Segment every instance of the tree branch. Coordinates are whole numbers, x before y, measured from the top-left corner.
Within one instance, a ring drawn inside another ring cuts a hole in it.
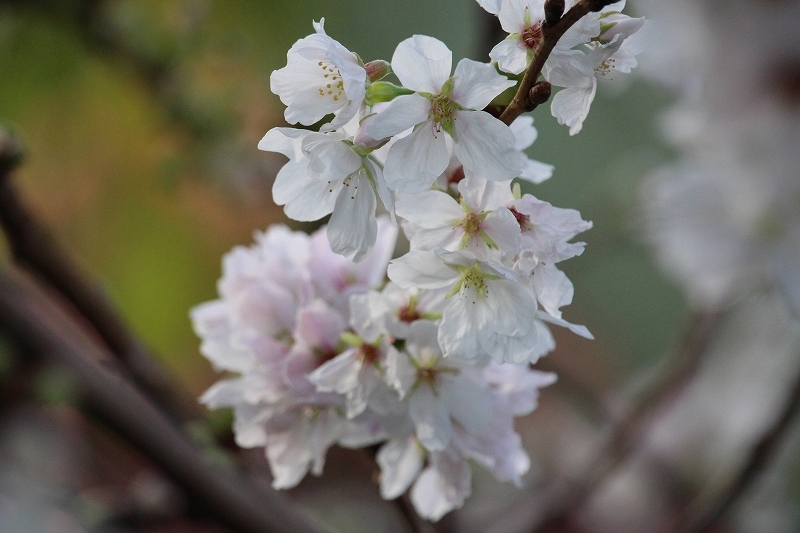
[[[575,486],[548,508],[541,519],[531,529],[536,533],[559,530],[577,512],[602,484],[630,454],[653,416],[680,393],[695,373],[710,342],[722,321],[723,315],[720,310],[695,314],[683,343],[679,358],[675,365],[659,378],[659,382],[645,397],[641,399],[616,427],[599,452],[589,464],[592,469],[579,485]]]
[[[565,14],[556,20],[554,13],[554,5],[560,3],[563,7],[563,1],[546,0],[545,10],[548,14],[546,22],[542,26],[542,37],[534,51],[533,57],[513,99],[498,118],[509,126],[521,113],[533,110],[541,101],[535,102],[531,93],[537,82],[546,61],[559,40],[567,30],[588,13],[598,11],[617,0],[580,0]]]
[[[128,382],[113,355],[96,343],[61,305],[29,279],[9,269],[0,270],[0,325],[25,347],[62,364],[74,374],[83,408],[98,416],[129,442],[157,464],[203,508],[222,523],[236,531],[244,533],[288,533],[321,531],[297,514],[291,504],[241,474],[225,471],[208,463],[203,456],[150,401]]]
[[[740,471],[731,481],[727,488],[709,503],[705,503],[701,497],[694,500],[679,516],[667,530],[672,532],[693,533],[703,533],[709,530],[731,509],[746,490],[750,488],[760,474],[769,464],[800,411],[800,373],[798,373],[792,385],[788,396],[779,414],[769,428],[754,445],[747,460]]]
[[[149,394],[175,419],[181,421],[199,418],[202,413],[195,402],[177,392],[174,384],[169,380],[165,371],[132,333],[110,303],[99,285],[88,280],[24,202],[12,179],[14,170],[22,160],[22,150],[18,141],[8,131],[0,130],[0,224],[5,231],[14,259],[23,267],[42,278],[62,294],[88,320],[111,351],[118,355],[136,383]]]

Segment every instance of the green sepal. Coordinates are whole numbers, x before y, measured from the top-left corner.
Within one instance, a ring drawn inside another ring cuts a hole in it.
[[[413,94],[413,91],[386,81],[377,81],[370,84],[367,89],[365,98],[365,102],[369,107],[377,103],[388,102],[399,96]]]

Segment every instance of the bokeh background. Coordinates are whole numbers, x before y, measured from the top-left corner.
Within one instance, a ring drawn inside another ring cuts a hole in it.
[[[269,90],[269,73],[283,66],[291,43],[312,32],[311,21],[325,16],[326,31],[365,60],[390,59],[396,43],[416,32],[434,36],[448,44],[455,56],[486,60],[489,48],[499,39],[492,19],[472,0],[325,1],[321,0],[1,0],[0,5],[0,121],[12,127],[26,143],[27,158],[17,177],[28,201],[85,270],[102,283],[125,318],[170,371],[179,386],[197,396],[218,378],[201,355],[187,315],[192,306],[215,297],[221,255],[234,246],[250,244],[252,232],[278,222],[309,230],[286,220],[271,199],[270,186],[283,158],[256,150],[256,143],[269,128],[283,124],[283,106]],[[675,156],[659,136],[656,119],[671,101],[668,93],[637,76],[602,83],[582,132],[574,138],[551,117],[547,104],[533,112],[539,136],[528,155],[556,166],[552,180],[523,189],[557,206],[578,209],[595,227],[580,238],[588,243],[585,254],[562,265],[575,286],[575,302],[565,311],[565,319],[588,326],[597,339],[591,342],[557,331],[558,350],[547,358],[570,375],[543,393],[542,408],[520,424],[535,463],[531,478],[559,468],[569,453],[580,455],[591,441],[595,407],[575,390],[585,388],[613,406],[645,379],[679,344],[690,318],[683,296],[660,272],[642,238],[639,199],[641,178]],[[122,497],[108,487],[125,486],[128,500],[162,494],[161,504],[171,501],[169,485],[143,465],[144,461],[105,433],[90,429],[70,407],[59,375],[50,371],[34,376],[35,401],[0,412],[0,531],[118,531],[104,522]],[[370,523],[352,523],[351,508],[331,499],[330,480],[348,470],[335,462],[353,460],[341,452],[333,452],[325,479],[305,481],[296,494],[322,520],[347,524],[347,531],[391,530],[391,514]],[[491,527],[503,510],[524,504],[531,493],[497,486],[478,473],[475,494],[461,516],[476,531]],[[780,524],[796,524],[795,474],[782,480]],[[24,509],[33,500],[51,502],[47,521],[26,521],[8,509]],[[0,376],[14,358],[11,343],[0,352]],[[378,492],[371,486],[352,490],[371,503]],[[225,414],[214,420],[213,427],[224,434]],[[514,531],[513,526],[494,526],[497,531]],[[9,255],[1,238],[2,257]]]

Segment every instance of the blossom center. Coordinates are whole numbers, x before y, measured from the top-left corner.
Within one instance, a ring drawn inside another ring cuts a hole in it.
[[[322,84],[318,89],[319,95],[323,97],[331,98],[335,101],[346,98],[344,88],[342,75],[339,69],[325,61],[318,61],[317,66],[322,70]]]
[[[519,212],[513,207],[509,208],[509,210],[513,215],[517,221],[522,231],[528,229],[530,222],[530,216]]]
[[[465,174],[464,170],[463,165],[460,165],[451,173],[446,177],[449,185],[457,184],[465,178]]]
[[[481,269],[480,264],[478,263],[469,268],[462,271],[461,287],[462,291],[462,295],[466,295],[467,292],[471,292],[475,297],[480,298],[488,295],[488,289],[485,276]]]
[[[406,305],[399,309],[398,314],[398,319],[402,322],[411,323],[423,317],[417,308],[416,303],[416,298],[411,298]]]
[[[439,132],[444,128],[446,132],[454,119],[454,113],[455,109],[452,100],[449,95],[441,94],[434,96],[431,100],[431,109],[430,116],[435,123],[437,132]]]
[[[477,236],[481,229],[481,218],[474,213],[468,213],[465,217],[460,224],[466,235],[473,236]]]
[[[613,58],[609,58],[604,61],[598,66],[594,69],[596,74],[601,77],[607,77],[616,67],[615,62],[617,61]]]
[[[365,365],[370,365],[375,363],[378,359],[380,355],[380,350],[376,347],[371,344],[365,343],[360,346],[358,353],[358,359]]]
[[[542,25],[541,21],[539,21],[525,28],[521,34],[521,39],[530,50],[536,48],[542,39]]]

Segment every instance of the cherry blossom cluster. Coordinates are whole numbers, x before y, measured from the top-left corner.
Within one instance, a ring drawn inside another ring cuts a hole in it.
[[[797,66],[800,62],[795,24],[800,16],[800,8],[796,2],[766,5],[738,0],[726,3],[723,11],[685,0],[677,0],[664,5],[654,4],[653,11],[662,24],[655,26],[647,45],[652,57],[646,73],[678,92],[677,104],[665,113],[662,122],[664,134],[682,156],[678,162],[657,170],[644,187],[643,201],[647,234],[663,267],[686,291],[690,303],[699,308],[720,306],[753,288],[776,287],[796,313],[800,314],[800,181],[796,175],[800,164],[800,98],[797,91]],[[756,42],[741,42],[731,36],[744,25],[770,29]],[[682,76],[665,76],[666,71],[681,68]]]
[[[260,149],[284,154],[288,159],[274,180],[273,197],[290,219],[313,222],[330,214],[328,225],[310,236],[277,226],[257,236],[251,248],[236,248],[224,258],[219,299],[196,307],[191,314],[203,353],[218,369],[239,374],[214,385],[201,399],[212,408],[233,407],[235,440],[242,447],[265,447],[276,488],[293,487],[309,472],[320,475],[330,445],[358,448],[376,446],[382,496],[390,500],[407,492],[419,515],[434,521],[462,504],[471,491],[470,460],[485,466],[500,480],[520,484],[531,463],[514,428],[514,419],[535,409],[540,388],[555,381],[555,376],[529,367],[556,346],[549,325],[558,325],[591,339],[588,329],[563,320],[560,309],[572,301],[574,287],[557,263],[583,253],[584,243],[570,241],[591,226],[576,210],[558,208],[522,191],[515,177],[536,184],[550,178],[554,167],[530,159],[524,152],[538,137],[531,116],[520,116],[509,126],[484,109],[499,104],[516,88],[543,27],[544,0],[480,3],[498,16],[510,37],[493,49],[490,64],[462,58],[454,68],[450,49],[436,38],[416,35],[398,44],[390,63],[380,60],[367,63],[325,33],[324,20],[314,24],[315,33],[296,42],[289,51],[287,65],[271,74],[271,87],[285,105],[287,122],[318,129],[272,128],[259,143]],[[582,18],[564,37],[542,72],[552,84],[565,87],[553,101],[553,114],[576,134],[587,114],[598,78],[636,64],[625,43],[643,22],[621,14],[624,1]],[[391,260],[400,227],[409,243],[409,253]],[[382,79],[393,73],[400,85]]]

